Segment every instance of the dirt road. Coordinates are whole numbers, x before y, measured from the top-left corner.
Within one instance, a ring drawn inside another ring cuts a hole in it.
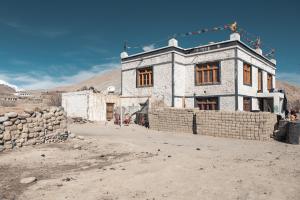
[[[85,137],[81,139],[72,139],[64,143],[20,148],[10,152],[0,153],[0,199],[30,199],[34,200],[49,199],[76,199],[80,200],[109,199],[140,199],[147,200],[170,199],[174,200],[181,199],[242,199],[273,199],[300,199],[300,146],[280,143],[218,138],[204,136],[158,132],[135,126],[124,127],[120,128],[113,125],[95,124],[86,124],[84,125],[69,125],[72,132]],[[20,178],[32,176],[37,177],[37,182],[29,184],[20,184]]]

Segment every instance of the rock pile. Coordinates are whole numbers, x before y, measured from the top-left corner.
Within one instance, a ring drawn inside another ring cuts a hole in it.
[[[65,140],[68,138],[67,123],[66,113],[64,111],[62,107],[51,107],[49,108],[32,110],[26,109],[23,113],[19,114],[14,112],[10,112],[0,116],[0,152],[6,149],[12,149],[12,148],[38,144],[45,143],[60,142]]]

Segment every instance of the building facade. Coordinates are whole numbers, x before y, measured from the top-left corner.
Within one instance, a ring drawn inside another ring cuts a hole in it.
[[[253,49],[240,41],[240,35],[237,33],[232,33],[229,40],[197,47],[186,49],[179,47],[176,39],[169,40],[168,46],[150,51],[128,56],[126,52],[121,53],[122,74],[121,83],[121,92],[122,106],[129,106],[136,107],[143,104],[148,99],[153,104],[159,102],[165,106],[181,108],[198,108],[204,110],[251,111],[269,111],[281,114],[284,94],[276,91],[276,61],[273,59],[270,60],[263,55],[261,49]]]
[[[120,100],[118,94],[110,94],[96,93],[91,90],[83,90],[85,91],[70,92],[62,94],[62,105],[67,114],[68,117],[74,118],[78,118],[78,117],[92,121],[108,121],[113,120],[114,111],[119,105]]]

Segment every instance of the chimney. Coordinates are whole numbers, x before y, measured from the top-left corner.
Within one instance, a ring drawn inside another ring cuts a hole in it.
[[[124,51],[120,54],[121,59],[126,58],[128,57],[128,53]]]
[[[230,40],[234,40],[232,41],[236,40],[240,41],[240,34],[236,32],[232,33],[230,35]]]
[[[178,42],[175,38],[171,38],[168,42],[168,46],[171,46],[178,47]]]

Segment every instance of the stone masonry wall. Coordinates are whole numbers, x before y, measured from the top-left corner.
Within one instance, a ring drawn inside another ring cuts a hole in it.
[[[156,109],[152,109],[149,113],[149,124],[151,129],[162,131],[170,131],[188,133],[192,133],[193,131],[193,116],[194,110],[192,109],[184,109],[162,108],[158,108]]]
[[[196,125],[197,133],[203,135],[207,135],[221,137],[225,137],[242,139],[257,140],[270,140],[274,130],[274,127],[277,122],[277,118],[275,114],[264,112],[259,113],[243,112],[229,112],[221,111],[223,112],[215,111],[197,111],[196,114]]]
[[[23,146],[39,144],[43,143],[60,142],[68,138],[66,113],[64,111],[62,107],[53,107],[37,110],[26,110],[20,114],[14,112],[10,112],[0,116],[0,152],[6,149],[10,149]]]
[[[149,114],[149,123],[151,129],[162,131],[169,131],[191,133],[220,137],[224,137],[254,140],[270,140],[270,135],[273,133],[277,118],[275,114],[263,112],[259,113],[243,112],[212,111],[204,111],[188,109],[160,108],[161,109],[151,110]]]

